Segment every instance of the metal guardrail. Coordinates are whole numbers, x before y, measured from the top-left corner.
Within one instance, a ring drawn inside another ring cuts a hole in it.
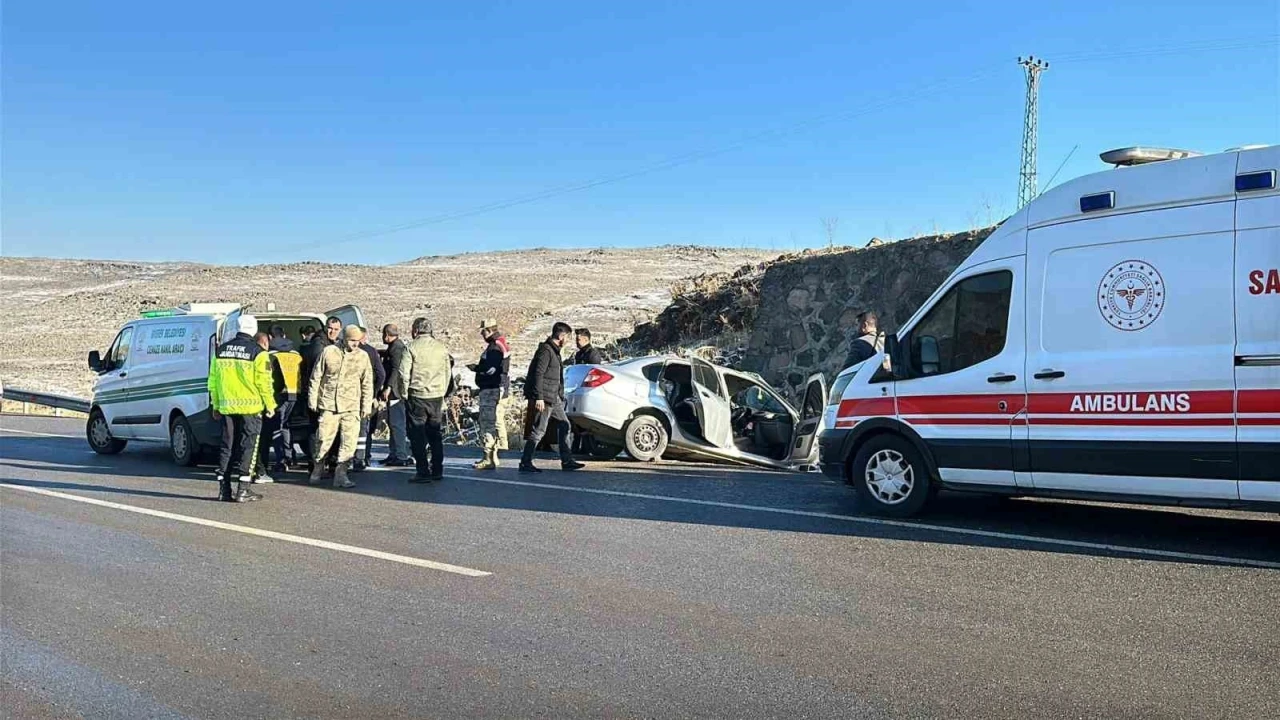
[[[7,387],[0,387],[0,398],[11,401],[35,404],[53,408],[74,411],[88,414],[90,408],[90,401],[82,398],[51,393],[46,393]]]

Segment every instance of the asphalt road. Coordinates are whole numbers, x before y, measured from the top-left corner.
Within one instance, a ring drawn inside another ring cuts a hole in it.
[[[132,447],[112,458],[92,454],[76,421],[0,417],[0,706],[5,717],[41,718],[754,717],[1258,718],[1280,716],[1280,516],[944,495],[936,512],[918,522],[886,523],[855,518],[851,492],[816,475],[793,475],[700,465],[597,463],[580,473],[478,473],[461,456],[440,485],[409,485],[403,471],[365,472],[352,492],[277,483],[264,489],[265,501],[247,505],[218,504],[211,470],[172,467],[163,450]]]

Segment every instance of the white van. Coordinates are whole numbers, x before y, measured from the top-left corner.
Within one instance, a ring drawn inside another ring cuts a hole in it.
[[[823,472],[854,485],[861,506],[872,512],[906,517],[921,510],[939,487],[1008,494],[1280,510],[1280,189],[1280,145],[1203,155],[1135,147],[1103,154],[1103,159],[1121,166],[1056,186],[1015,214],[982,243],[887,343],[884,354],[841,372],[833,385],[819,446]]]
[[[99,376],[95,382],[86,433],[90,448],[101,454],[119,453],[129,441],[168,442],[175,462],[189,467],[200,459],[201,450],[219,447],[222,426],[211,419],[207,381],[213,347],[235,336],[238,316],[247,309],[235,303],[191,303],[169,310],[150,311],[122,326],[107,352],[90,351],[87,363]],[[308,324],[322,331],[327,317],[338,317],[346,324],[364,325],[361,309],[349,305],[320,314],[255,313],[263,332],[278,324],[297,348],[301,349],[301,329]]]

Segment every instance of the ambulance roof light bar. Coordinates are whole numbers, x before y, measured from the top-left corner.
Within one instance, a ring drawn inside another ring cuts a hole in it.
[[[1174,160],[1200,156],[1201,152],[1178,149],[1135,146],[1107,151],[1100,154],[1102,161],[1118,167],[1125,166],[1133,166],[1170,160]]]

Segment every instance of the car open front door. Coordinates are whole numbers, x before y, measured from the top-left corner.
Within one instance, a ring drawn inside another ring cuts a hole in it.
[[[733,447],[729,400],[721,375],[713,365],[696,358],[690,358],[691,372],[691,381],[694,388],[695,412],[705,440],[716,447],[725,448]]]
[[[325,313],[326,318],[331,317],[336,317],[342,321],[344,327],[352,324],[362,327],[366,327],[364,317],[360,307],[353,305],[346,305],[330,310]]]
[[[790,461],[795,464],[804,464],[816,462],[815,443],[817,435],[821,428],[826,405],[827,390],[824,377],[820,372],[809,377],[800,405],[791,448]]]

